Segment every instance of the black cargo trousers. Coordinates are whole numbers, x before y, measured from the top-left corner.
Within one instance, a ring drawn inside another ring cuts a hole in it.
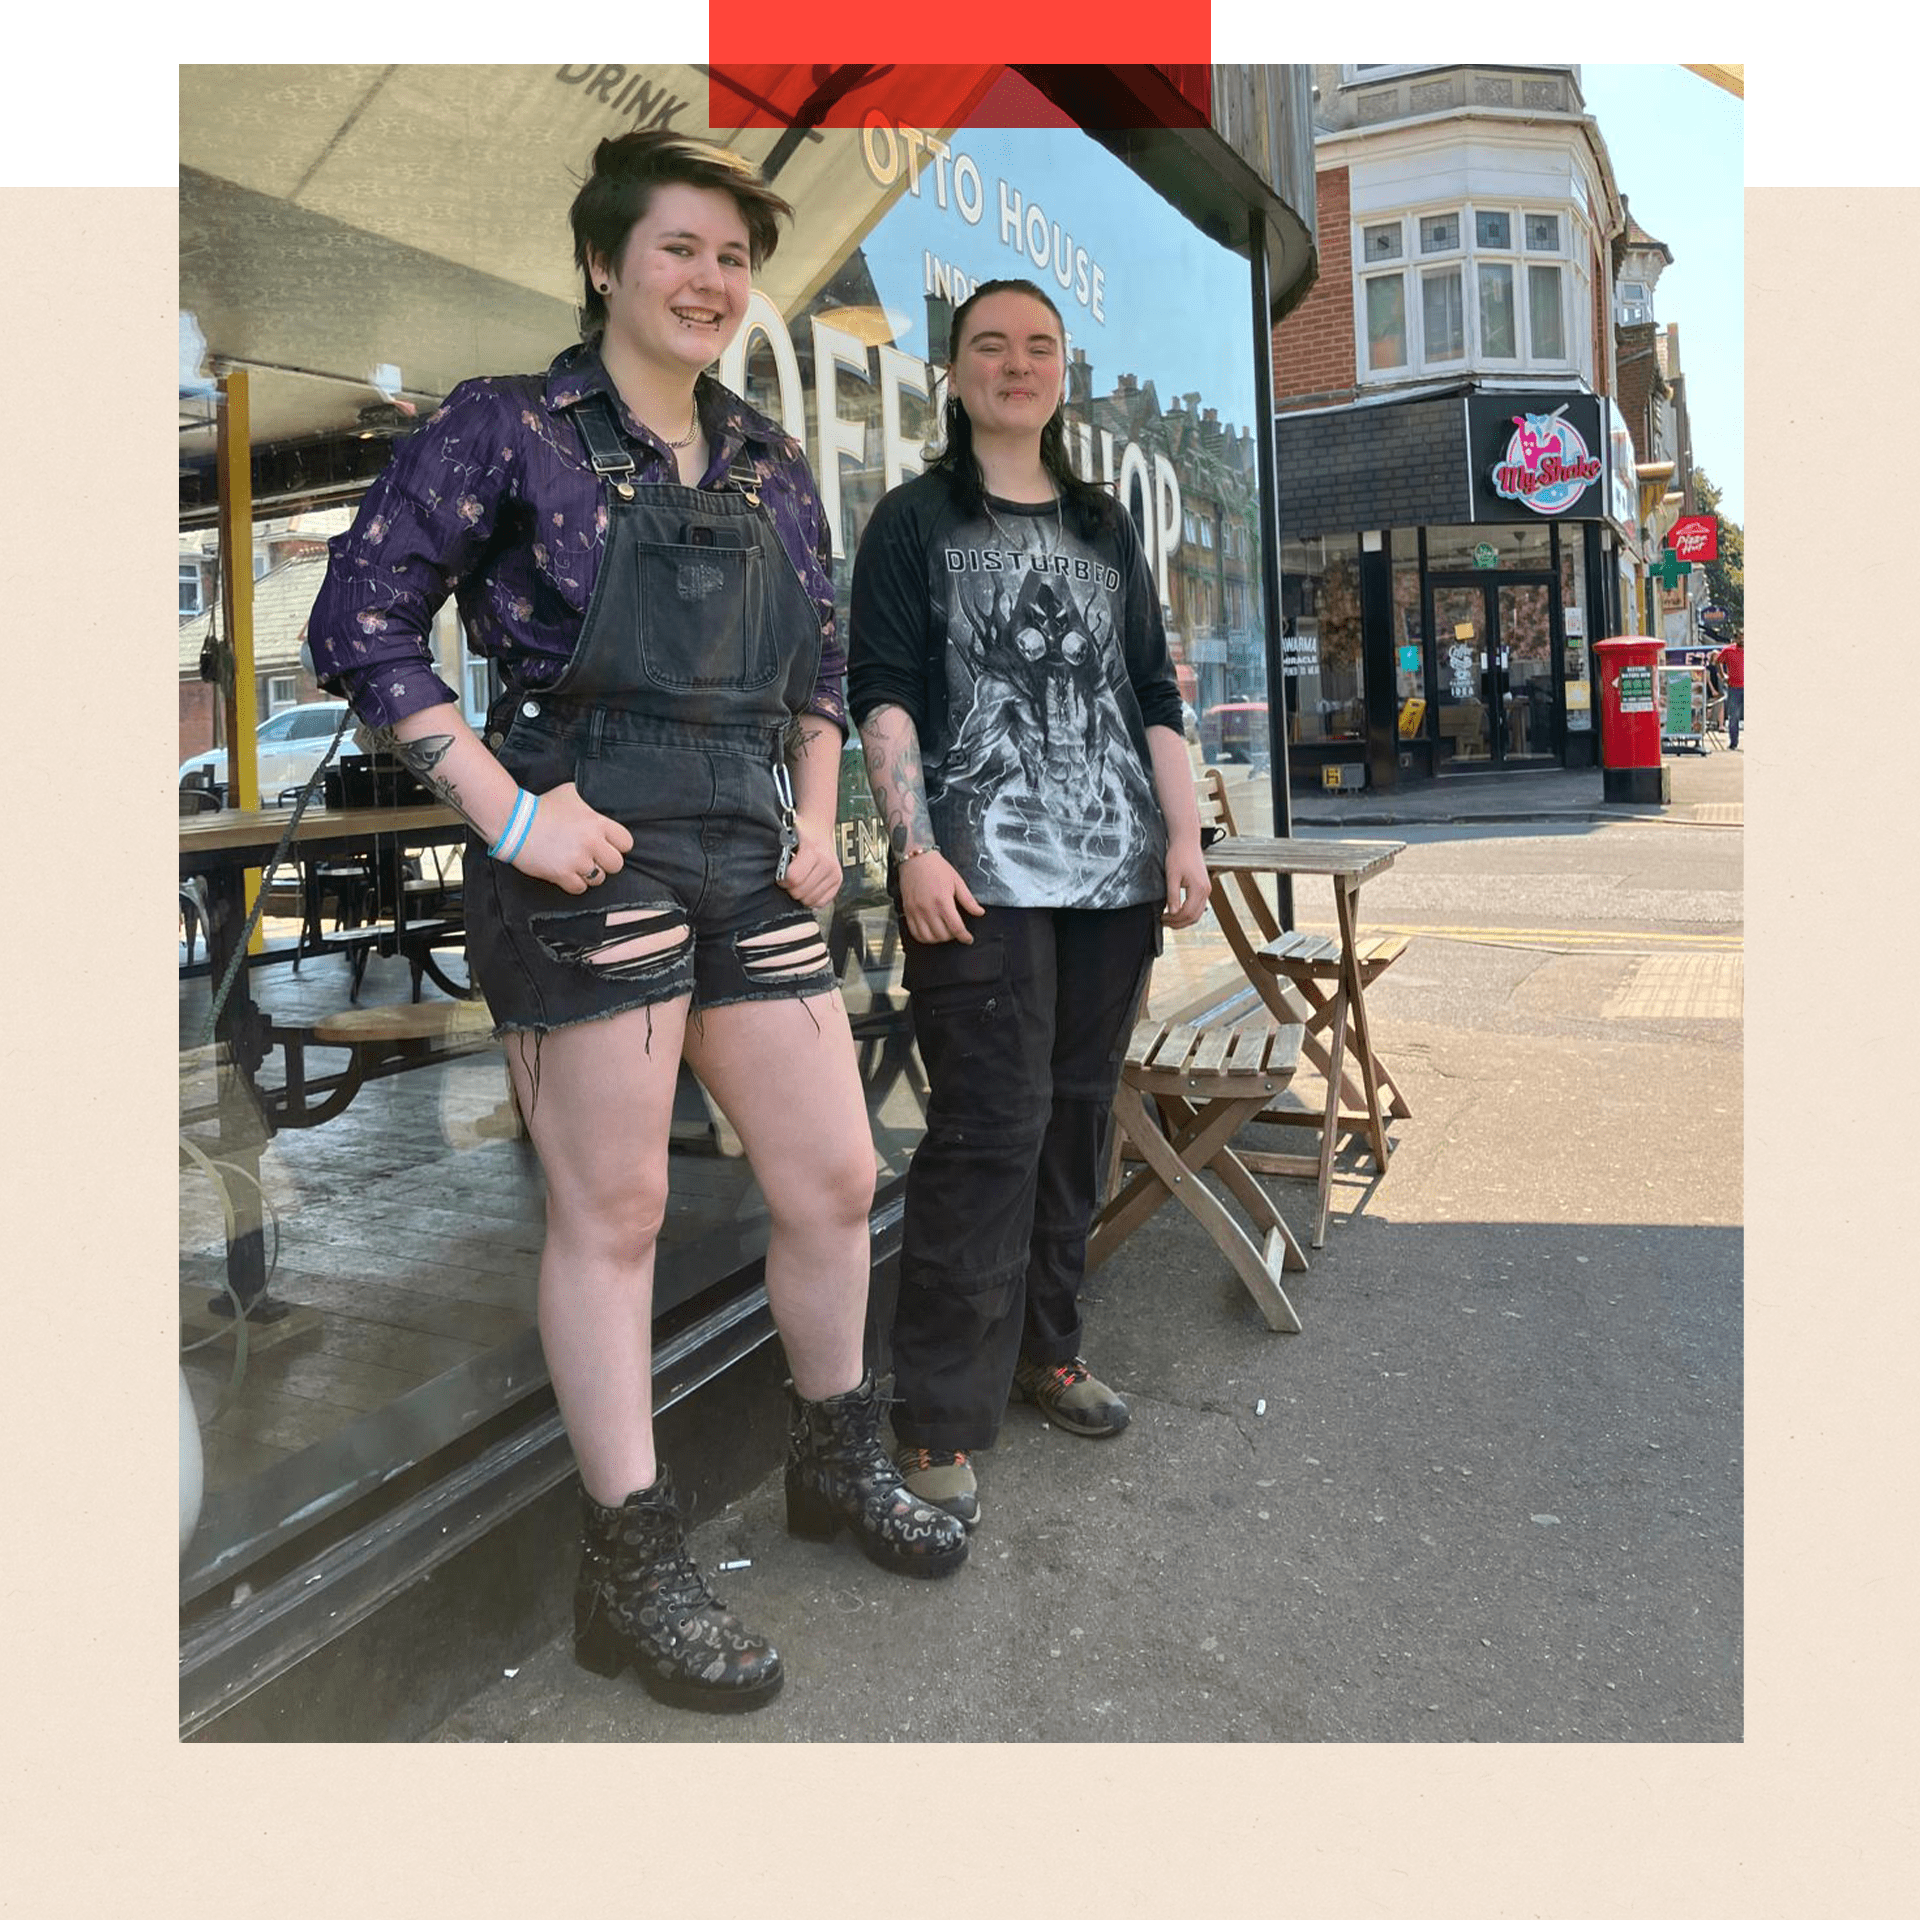
[[[894,1429],[901,1444],[951,1450],[988,1448],[996,1437],[1019,1357],[1047,1366],[1073,1360],[1082,1342],[1078,1299],[1121,1063],[1161,939],[1161,900],[1115,909],[991,907],[968,923],[973,942],[923,945],[904,933],[904,982],[930,1091],[926,1131],[908,1172],[898,1300],[893,1331]]]

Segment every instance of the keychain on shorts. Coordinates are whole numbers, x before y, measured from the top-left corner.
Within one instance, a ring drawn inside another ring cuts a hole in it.
[[[785,880],[792,858],[799,845],[794,797],[788,767],[780,761],[774,768],[775,785],[781,804],[780,851],[776,868],[776,882]]]

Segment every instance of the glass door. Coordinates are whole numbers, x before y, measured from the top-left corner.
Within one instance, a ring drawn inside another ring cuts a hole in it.
[[[1554,761],[1557,751],[1552,653],[1551,588],[1539,583],[1502,583],[1496,587],[1496,614],[1493,637],[1499,702],[1498,756],[1503,762]]]
[[[1477,581],[1470,584],[1432,586],[1429,630],[1434,636],[1438,697],[1439,769],[1443,771],[1490,765],[1495,749],[1494,711],[1487,698],[1493,612],[1488,584]]]
[[[1429,575],[1430,629],[1434,635],[1438,707],[1439,771],[1556,762],[1560,743],[1553,660],[1553,583],[1489,573],[1476,577]]]

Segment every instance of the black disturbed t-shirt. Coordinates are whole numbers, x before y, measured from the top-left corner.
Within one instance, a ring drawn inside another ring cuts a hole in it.
[[[1113,908],[1163,897],[1165,830],[1152,782],[1145,726],[1180,727],[1179,695],[1153,583],[1131,521],[1117,509],[1097,528],[1056,504],[1034,506],[989,499],[975,515],[961,513],[943,476],[929,474],[898,488],[877,506],[861,544],[853,579],[849,642],[849,705],[857,724],[883,704],[899,704],[916,723],[934,838],[982,905]]]

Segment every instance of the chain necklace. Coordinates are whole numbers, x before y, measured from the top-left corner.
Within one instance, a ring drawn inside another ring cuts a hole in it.
[[[983,491],[982,501],[990,522],[1008,546],[1016,551],[1025,550],[1022,542],[1016,539],[994,510],[991,500]],[[1064,543],[1064,523],[1061,492],[1056,489],[1052,501],[1057,530],[1056,546]],[[1033,543],[1033,551],[1046,552],[1043,522],[1036,528],[1037,536]]]
[[[667,440],[664,444],[676,451],[683,450],[692,445],[699,432],[699,420],[696,395],[692,405],[689,427],[685,436],[676,440]]]

